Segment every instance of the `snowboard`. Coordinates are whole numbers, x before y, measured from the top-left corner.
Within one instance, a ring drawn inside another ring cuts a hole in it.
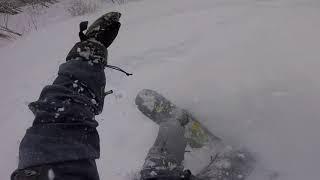
[[[221,138],[218,137],[211,132],[187,110],[178,107],[159,93],[153,90],[145,89],[139,92],[135,100],[138,109],[146,116],[159,125],[164,119],[171,119],[179,121],[181,125],[185,128],[185,135],[188,145],[185,154],[185,167],[188,168],[188,163],[197,179],[226,180],[237,180],[246,179],[254,169],[255,160],[252,154],[246,150],[242,149],[235,149],[230,146],[224,144]],[[193,165],[197,167],[192,167]]]

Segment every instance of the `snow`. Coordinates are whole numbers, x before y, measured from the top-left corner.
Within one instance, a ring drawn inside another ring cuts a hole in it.
[[[50,180],[54,180],[55,176],[54,171],[51,169],[49,169],[48,174],[48,179]]]
[[[81,51],[79,47],[77,51],[79,52],[80,56],[81,56],[86,59],[89,60],[89,56],[91,53],[89,48],[84,50],[85,51]]]
[[[128,77],[114,71],[106,70],[107,78],[107,89],[114,89],[116,93],[106,97],[104,111],[101,116],[97,117],[100,123],[99,129],[101,140],[101,159],[97,161],[101,179],[122,180],[134,176],[141,167],[148,151],[156,137],[158,126],[139,112],[134,103],[134,99],[139,90],[146,88],[157,90],[179,106],[189,110],[213,132],[230,144],[236,146],[244,146],[256,155],[259,161],[258,169],[250,179],[262,179],[266,169],[271,171],[270,178],[277,177],[282,180],[318,179],[320,143],[319,139],[320,115],[319,107],[320,103],[319,59],[320,55],[320,10],[320,2],[316,0],[194,0],[144,0],[123,5],[116,5],[85,17],[77,17],[64,20],[59,16],[59,20],[15,41],[0,49],[1,61],[0,72],[1,94],[0,125],[0,160],[3,164],[0,169],[1,177],[8,177],[17,166],[18,145],[26,130],[32,124],[33,116],[25,105],[38,98],[42,88],[53,81],[56,76],[58,65],[64,62],[66,55],[77,40],[79,22],[87,19],[91,22],[106,11],[119,10],[122,14],[122,26],[118,37],[109,49],[109,62],[132,71],[135,75]]]
[[[145,106],[151,113],[154,109],[155,107],[155,100],[154,96],[149,96],[145,94],[141,94],[141,98],[143,99],[143,104],[141,105]]]
[[[63,107],[59,108],[57,108],[59,109],[56,111],[61,112],[65,111],[65,108]]]
[[[91,99],[92,104],[97,105],[97,103],[95,99]]]
[[[149,174],[152,176],[156,176],[157,174],[157,173],[153,171]]]

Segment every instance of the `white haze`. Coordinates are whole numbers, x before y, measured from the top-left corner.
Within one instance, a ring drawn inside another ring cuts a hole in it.
[[[259,167],[251,179],[259,180],[269,172],[277,172],[280,180],[309,180],[318,179],[320,144],[320,120],[320,82],[319,77],[320,61],[320,3],[316,0],[196,0],[145,0],[105,9],[89,16],[74,18],[47,26],[1,49],[1,71],[0,147],[1,176],[7,178],[17,165],[18,146],[26,128],[31,125],[33,116],[25,104],[37,99],[43,86],[51,83],[56,76],[58,65],[62,63],[67,53],[77,39],[78,23],[82,20],[93,20],[106,11],[115,10],[122,12],[122,26],[117,39],[109,50],[111,64],[120,66],[135,74],[131,78],[114,71],[106,70],[108,83],[106,87],[115,90],[115,94],[106,97],[104,113],[99,116],[102,156],[98,163],[101,179],[110,179],[119,180],[131,178],[132,174],[138,171],[149,148],[157,135],[157,126],[141,114],[134,105],[134,98],[138,91],[144,88],[155,89],[180,106],[189,110],[214,133],[230,144],[244,146],[256,154],[259,161]]]

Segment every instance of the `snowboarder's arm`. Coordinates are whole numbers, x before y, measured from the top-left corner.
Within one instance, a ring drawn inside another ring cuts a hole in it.
[[[24,171],[17,171],[18,175],[22,173],[22,175],[29,170],[41,176],[45,173],[47,176],[50,170],[57,176],[64,177],[65,173],[69,173],[73,172],[73,177],[83,176],[85,174],[93,179],[97,179],[98,177],[94,159],[99,158],[99,137],[96,128],[98,124],[95,119],[95,115],[100,114],[103,108],[104,99],[105,77],[104,68],[101,62],[107,55],[107,51],[105,47],[97,42],[85,41],[76,44],[67,57],[67,62],[60,66],[58,76],[51,86],[47,86],[43,89],[39,98],[36,102],[30,103],[29,107],[35,115],[35,119],[31,128],[28,129],[20,145],[19,160],[19,169],[24,169]]]
[[[43,89],[39,98],[36,102],[30,103],[29,107],[35,115],[35,119],[32,126],[27,131],[20,145],[19,154],[19,167],[12,175],[11,180],[46,180],[59,179],[78,180],[82,179],[91,180],[98,180],[99,178],[96,166],[95,161],[100,156],[99,137],[96,128],[98,124],[94,117],[102,112],[104,101],[106,80],[104,70],[105,67],[117,68],[107,64],[107,49],[117,35],[120,27],[119,19],[121,14],[117,12],[111,12],[105,14],[99,18],[90,26],[85,34],[83,32],[87,27],[87,22],[80,23],[80,42],[73,47],[67,57],[65,63],[60,66],[58,76],[51,86],[47,86]]]

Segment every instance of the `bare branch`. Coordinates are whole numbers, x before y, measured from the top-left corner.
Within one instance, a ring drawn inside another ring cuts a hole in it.
[[[22,36],[22,34],[16,32],[6,27],[2,26],[0,26],[0,31],[2,31],[6,32],[20,36]]]
[[[2,33],[0,33],[0,38],[5,39],[10,39],[10,36]]]
[[[23,11],[13,3],[8,1],[9,0],[3,0],[0,4],[0,13],[8,14],[13,15],[17,14]]]

